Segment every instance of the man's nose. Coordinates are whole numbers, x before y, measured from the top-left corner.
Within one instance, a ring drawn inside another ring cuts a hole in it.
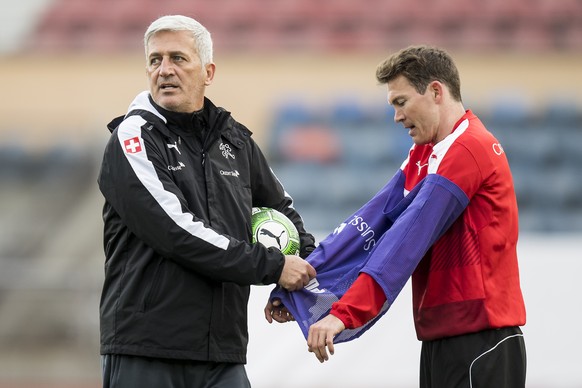
[[[394,120],[397,124],[398,123],[402,121],[403,121],[404,117],[402,113],[399,109],[395,109],[394,114]]]
[[[173,66],[170,60],[166,58],[163,58],[160,65],[159,71],[161,76],[165,76],[172,75],[173,73]]]

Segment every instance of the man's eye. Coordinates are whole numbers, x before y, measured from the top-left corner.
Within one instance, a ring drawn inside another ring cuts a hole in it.
[[[159,58],[152,58],[150,61],[150,65],[155,65],[159,64],[160,61]]]

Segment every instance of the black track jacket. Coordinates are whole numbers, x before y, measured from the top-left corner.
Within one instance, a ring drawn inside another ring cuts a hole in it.
[[[109,125],[112,135],[106,147],[98,181],[100,189],[105,198],[103,213],[104,225],[105,277],[100,306],[101,353],[203,361],[245,363],[248,338],[247,323],[247,306],[251,284],[276,284],[282,271],[285,257],[276,249],[251,244],[250,214],[253,206],[272,207],[287,215],[296,225],[301,237],[301,256],[306,257],[314,248],[314,237],[305,232],[301,218],[292,206],[292,200],[271,170],[263,154],[251,137],[251,132],[232,118],[229,112],[215,106],[206,98],[202,113],[186,114],[168,112],[155,105],[147,92],[141,92],[132,103],[126,116],[112,121]]]

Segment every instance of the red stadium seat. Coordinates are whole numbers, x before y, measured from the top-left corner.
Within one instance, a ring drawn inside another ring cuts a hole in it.
[[[141,45],[129,43],[141,37],[145,29],[154,18],[167,14],[184,14],[196,18],[209,28],[217,45],[223,49],[244,50],[252,48],[261,50],[312,49],[322,50],[355,49],[383,49],[416,43],[428,43],[463,49],[505,49],[520,47],[526,50],[557,49],[577,50],[581,49],[582,0],[489,0],[475,3],[464,0],[422,0],[400,1],[372,0],[294,0],[199,0],[192,2],[181,0],[55,0],[42,18],[30,40],[30,47],[59,48],[77,50],[126,50],[134,45],[137,50]]]

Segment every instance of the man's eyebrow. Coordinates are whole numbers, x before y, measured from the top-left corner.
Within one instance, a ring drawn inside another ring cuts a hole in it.
[[[176,50],[174,51],[170,51],[169,54],[170,55],[172,56],[175,55],[187,56],[186,52],[181,50]]]
[[[175,50],[167,53],[170,56],[180,55],[185,57],[187,56],[186,52],[179,50]],[[149,53],[148,57],[154,56],[158,56],[163,55],[163,54],[157,51],[153,51]]]

